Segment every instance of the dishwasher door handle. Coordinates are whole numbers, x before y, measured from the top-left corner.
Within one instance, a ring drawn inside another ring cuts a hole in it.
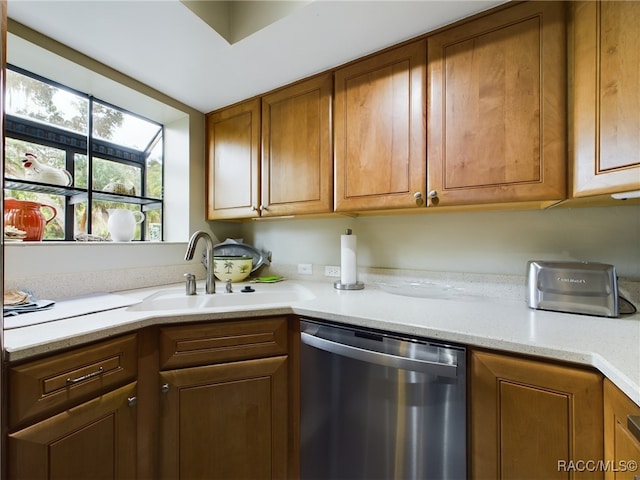
[[[453,378],[457,377],[457,366],[453,364],[443,363],[410,358],[384,353],[369,350],[345,344],[334,342],[301,331],[301,338],[302,342],[308,345],[328,352],[382,366]]]

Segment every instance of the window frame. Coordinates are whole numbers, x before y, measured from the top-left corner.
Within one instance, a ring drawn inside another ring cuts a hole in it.
[[[142,211],[160,210],[162,225],[160,242],[164,239],[165,144],[165,128],[163,124],[123,108],[11,64],[7,64],[7,69],[88,99],[88,126],[86,135],[27,118],[5,113],[5,140],[14,139],[58,149],[65,152],[65,168],[72,173],[74,169],[74,158],[76,154],[85,155],[87,160],[87,188],[73,186],[65,187],[51,185],[23,179],[4,178],[4,190],[17,190],[65,196],[65,239],[56,241],[74,241],[75,215],[74,204],[86,201],[89,213],[95,200],[139,205]],[[159,130],[151,139],[143,151],[97,138],[93,134],[93,105],[95,101],[107,107],[158,126]],[[94,158],[140,168],[141,176],[140,195],[133,195],[105,192],[93,188],[93,164]],[[162,188],[160,198],[146,196],[148,170],[146,160],[158,142],[162,142]],[[146,218],[141,225],[139,241],[143,242],[147,240]],[[92,231],[92,215],[87,215],[86,234]]]

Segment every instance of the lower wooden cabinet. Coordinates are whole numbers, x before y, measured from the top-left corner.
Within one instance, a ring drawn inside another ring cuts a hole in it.
[[[514,479],[548,480],[573,478],[588,479],[603,479],[603,469],[577,469],[572,467],[577,461],[599,461],[603,459],[603,377],[595,371],[536,360],[486,352],[472,351],[470,363],[470,426],[471,478],[479,480]]]
[[[158,478],[223,480],[242,479],[252,480],[296,478],[298,460],[297,359],[298,322],[286,315],[162,327],[159,333],[159,410],[157,416],[159,427],[158,437],[159,467]]]
[[[288,413],[287,390],[287,356],[251,360],[162,372],[160,376],[166,393],[161,396],[160,423],[160,478],[187,479],[282,479],[287,477],[287,417]]]
[[[631,431],[629,424],[629,416],[635,416],[640,420],[640,407],[632,401],[609,380],[605,379],[604,386],[604,458],[607,466],[604,480],[636,480],[640,479],[640,435]]]
[[[137,479],[137,432],[136,383],[134,382],[59,413],[9,435],[8,442],[8,478],[29,480],[44,479],[76,480],[96,479]]]
[[[137,332],[9,366],[6,385],[8,390],[7,461],[3,468],[8,478],[29,480],[146,479],[292,479],[298,476],[299,437],[298,348],[299,324],[294,317],[279,316],[214,321],[146,328]]]

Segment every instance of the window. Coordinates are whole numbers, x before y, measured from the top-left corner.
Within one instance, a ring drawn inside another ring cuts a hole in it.
[[[10,65],[7,71],[6,99],[5,196],[53,206],[58,214],[45,227],[43,240],[109,239],[107,224],[110,209],[126,209],[143,212],[146,218],[137,229],[134,240],[161,240],[163,219],[163,125],[157,123],[113,105]]]

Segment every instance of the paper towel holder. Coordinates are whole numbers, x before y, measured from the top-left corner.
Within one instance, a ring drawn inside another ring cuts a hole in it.
[[[349,284],[344,284],[338,281],[334,283],[334,288],[335,288],[339,290],[360,290],[364,289],[364,283],[359,281],[355,283]]]
[[[342,283],[342,281],[336,281],[334,284],[334,288],[340,290],[360,290],[364,289],[364,283],[356,280],[356,283]],[[352,233],[351,229],[347,229],[344,235],[351,235]]]

